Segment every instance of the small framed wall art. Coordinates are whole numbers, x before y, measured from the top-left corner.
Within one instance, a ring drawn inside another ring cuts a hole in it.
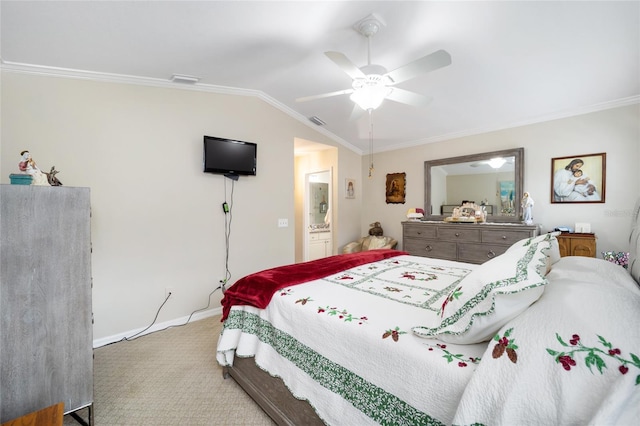
[[[404,204],[405,202],[406,174],[407,173],[394,173],[386,175],[386,204]]]
[[[345,178],[345,198],[350,199],[354,199],[355,197],[355,181],[356,180],[347,178],[346,180]]]

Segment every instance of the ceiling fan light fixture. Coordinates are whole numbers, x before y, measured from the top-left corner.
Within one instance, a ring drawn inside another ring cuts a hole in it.
[[[378,86],[365,85],[358,87],[354,87],[354,92],[351,94],[350,99],[365,111],[373,110],[377,109],[391,92],[393,89],[385,86]]]
[[[488,161],[488,164],[494,169],[498,169],[502,167],[506,162],[507,161],[503,158],[499,157],[497,158],[493,158]]]

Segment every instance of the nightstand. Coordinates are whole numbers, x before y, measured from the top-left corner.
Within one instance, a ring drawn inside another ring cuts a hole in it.
[[[561,257],[569,256],[573,256],[596,257],[596,236],[592,233],[563,233],[557,237],[559,245],[560,253]]]

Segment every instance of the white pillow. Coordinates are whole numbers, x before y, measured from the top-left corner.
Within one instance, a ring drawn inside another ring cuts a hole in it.
[[[519,241],[513,244],[507,251],[517,248],[530,245],[528,244],[536,243],[547,240],[551,242],[551,246],[546,253],[550,260],[550,264],[554,264],[561,258],[559,249],[559,245],[556,237],[562,233],[559,231],[554,231],[554,232],[538,235],[540,236],[526,238]]]
[[[502,326],[525,310],[541,296],[547,283],[546,274],[546,253],[552,244],[549,238],[519,247],[515,247],[483,264],[466,276],[445,300],[441,309],[441,321],[439,327],[431,328],[419,326],[411,329],[417,336],[428,338],[437,338],[448,343],[471,344],[490,340]]]

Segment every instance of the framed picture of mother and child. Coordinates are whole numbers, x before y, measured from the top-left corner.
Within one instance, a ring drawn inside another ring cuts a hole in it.
[[[598,154],[576,155],[576,156],[552,158],[551,203],[605,203],[605,197],[606,165],[606,153],[596,153]]]

